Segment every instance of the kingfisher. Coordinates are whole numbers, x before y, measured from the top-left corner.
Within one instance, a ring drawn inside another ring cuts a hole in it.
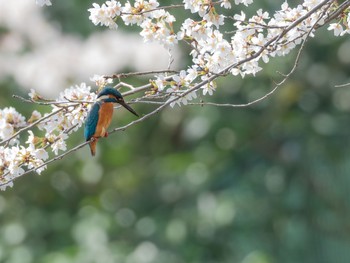
[[[112,87],[106,87],[97,95],[97,101],[92,107],[86,118],[84,134],[86,141],[90,141],[89,144],[92,156],[94,156],[96,152],[96,144],[99,138],[108,136],[108,132],[107,130],[111,122],[113,114],[114,103],[117,103],[121,105],[136,116],[140,116],[127,104],[126,104],[120,92]]]

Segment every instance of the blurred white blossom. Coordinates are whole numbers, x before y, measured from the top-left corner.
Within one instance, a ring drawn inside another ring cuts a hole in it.
[[[119,31],[97,31],[83,39],[79,36],[65,33],[54,23],[49,20],[44,14],[47,10],[38,7],[33,1],[23,0],[10,1],[0,0],[0,27],[6,29],[1,35],[0,52],[0,78],[11,77],[22,87],[28,89],[35,89],[37,93],[45,97],[56,97],[59,92],[72,83],[77,83],[88,80],[90,76],[97,74],[102,75],[115,73],[124,68],[132,68],[139,71],[164,68],[168,63],[168,49],[162,49],[159,43],[144,44],[142,39],[136,35]],[[180,61],[180,52],[177,47],[172,47],[172,53],[175,68]],[[28,28],[35,28],[35,30],[28,30]],[[115,1],[110,1],[112,6]],[[153,2],[150,6],[156,6]]]

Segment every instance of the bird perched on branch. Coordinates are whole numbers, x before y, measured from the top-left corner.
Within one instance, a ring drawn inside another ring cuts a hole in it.
[[[121,105],[136,116],[140,116],[127,104],[126,104],[120,92],[115,89],[111,87],[106,87],[99,93],[97,97],[98,101],[93,105],[86,119],[85,123],[85,127],[84,134],[86,141],[90,141],[89,144],[92,156],[94,156],[96,152],[96,144],[99,138],[108,136],[108,132],[107,130],[111,122],[113,114],[114,103],[117,103]]]

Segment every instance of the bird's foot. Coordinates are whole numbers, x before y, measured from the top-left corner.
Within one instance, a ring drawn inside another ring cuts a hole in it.
[[[108,137],[109,134],[107,133],[109,132],[105,132],[104,137]]]

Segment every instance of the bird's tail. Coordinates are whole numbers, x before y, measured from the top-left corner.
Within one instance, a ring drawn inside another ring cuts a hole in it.
[[[92,157],[93,156],[95,156],[96,150],[97,138],[93,138],[95,139],[91,140],[89,144]]]

